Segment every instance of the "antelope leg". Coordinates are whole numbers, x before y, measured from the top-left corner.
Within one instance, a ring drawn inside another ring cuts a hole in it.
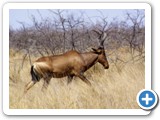
[[[44,93],[46,89],[47,89],[51,79],[51,77],[46,77],[48,78],[44,78],[44,81],[43,86],[41,90],[42,90]]]
[[[25,87],[25,92],[24,90],[25,94],[31,87],[33,87],[36,82],[34,81],[30,81]]]
[[[82,81],[86,83],[90,86],[91,86],[91,84],[89,80],[82,74],[78,75],[78,76]]]
[[[68,76],[68,80],[67,84],[71,83],[73,79],[73,76],[71,75]]]

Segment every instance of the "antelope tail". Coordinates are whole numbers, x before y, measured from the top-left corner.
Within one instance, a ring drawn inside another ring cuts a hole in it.
[[[32,81],[37,82],[40,80],[41,76],[40,75],[34,66],[33,64],[31,67],[31,71],[30,72],[32,77]]]
[[[31,68],[30,73],[32,77],[32,80],[28,83],[27,84],[25,87],[24,93],[23,97],[25,95],[30,88],[34,86],[34,84],[40,80],[41,78],[41,76],[39,72],[39,69],[36,68],[36,65],[32,65]]]

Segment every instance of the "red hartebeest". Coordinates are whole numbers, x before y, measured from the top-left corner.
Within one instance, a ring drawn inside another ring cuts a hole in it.
[[[90,52],[80,53],[74,50],[69,51],[63,54],[59,55],[50,56],[42,57],[35,61],[33,65],[31,67],[31,71],[30,71],[32,78],[32,80],[26,85],[25,90],[26,91],[27,91],[36,83],[42,78],[44,79],[44,81],[43,88],[47,88],[48,85],[52,77],[55,78],[59,78],[67,76],[68,78],[68,82],[69,84],[72,80],[74,76],[76,76],[89,85],[91,85],[91,84],[84,75],[84,72],[94,65],[98,62],[103,65],[106,70],[107,68],[108,70],[109,66],[105,53],[104,46],[103,44],[106,38],[107,37],[105,32],[94,31],[98,34],[99,34],[100,45],[98,49],[92,48],[94,50]]]

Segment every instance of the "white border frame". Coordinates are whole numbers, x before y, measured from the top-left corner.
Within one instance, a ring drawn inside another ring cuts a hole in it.
[[[145,9],[145,89],[151,89],[151,7],[149,4],[145,3],[6,3],[3,7],[3,112],[7,115],[147,115],[151,112],[149,111],[145,111],[141,109],[9,109],[9,9],[61,9],[111,9]]]

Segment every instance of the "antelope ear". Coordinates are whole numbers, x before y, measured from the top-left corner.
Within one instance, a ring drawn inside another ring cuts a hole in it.
[[[95,53],[97,50],[98,49],[92,48],[92,49]]]
[[[93,51],[98,54],[101,54],[102,51],[99,49],[92,48]]]

